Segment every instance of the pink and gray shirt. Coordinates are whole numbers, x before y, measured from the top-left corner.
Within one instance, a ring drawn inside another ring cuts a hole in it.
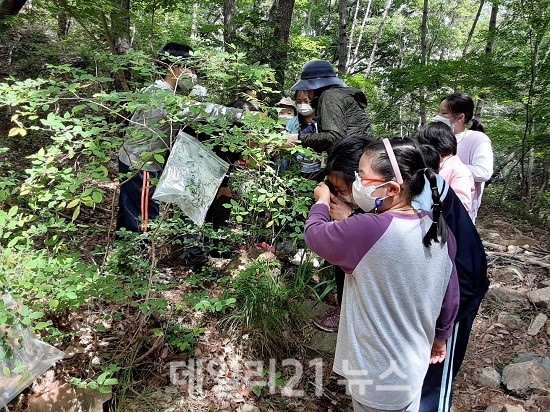
[[[422,239],[432,223],[429,213],[422,211],[417,214],[407,214],[389,211],[379,214],[364,213],[339,221],[330,221],[328,207],[323,204],[316,204],[311,207],[304,234],[307,246],[321,257],[343,268],[346,273],[337,344],[333,370],[346,378],[353,398],[371,408],[392,410],[405,407],[419,394],[428,365],[434,338],[445,339],[450,336],[459,303],[459,285],[454,261],[457,246],[454,237],[450,231],[446,244],[434,243],[428,249],[423,246]]]

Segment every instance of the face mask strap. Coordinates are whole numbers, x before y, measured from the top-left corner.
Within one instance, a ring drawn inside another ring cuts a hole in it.
[[[399,185],[403,185],[403,180],[394,152],[390,143],[388,139],[384,138],[382,140],[392,167],[396,180]]]

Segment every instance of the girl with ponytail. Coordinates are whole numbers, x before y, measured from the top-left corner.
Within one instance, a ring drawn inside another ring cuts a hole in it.
[[[485,183],[490,179],[493,173],[493,153],[490,139],[484,132],[484,128],[478,120],[474,118],[474,103],[471,97],[463,93],[453,93],[444,98],[441,102],[439,108],[438,118],[444,118],[448,120],[451,128],[456,135],[457,143],[457,154],[460,159],[470,170],[473,176],[475,184],[475,188],[470,216],[474,224],[480,204]],[[470,129],[466,130],[465,125],[472,122]]]
[[[454,261],[456,250],[454,238],[444,222],[435,173],[426,167],[420,147],[409,139],[385,139],[368,143],[360,160],[355,182],[352,187],[354,201],[362,210],[375,212],[354,215],[340,221],[330,221],[330,189],[321,182],[313,192],[317,203],[312,206],[304,234],[306,243],[310,249],[333,264],[341,266],[346,273],[335,357],[333,368],[335,372],[347,378],[355,411],[372,410],[366,409],[414,411],[418,410],[423,379],[429,364],[442,362],[446,352],[445,339],[449,338],[459,305],[459,287]],[[414,209],[410,201],[423,191],[426,177],[430,183],[434,213]]]

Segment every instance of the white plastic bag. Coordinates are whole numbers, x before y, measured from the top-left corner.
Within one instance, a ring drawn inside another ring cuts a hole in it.
[[[12,356],[6,357],[5,346],[0,345],[0,378],[0,409],[6,405],[37,378],[64,356],[63,352],[48,344],[36,338],[27,327],[19,326],[6,326],[0,326],[0,335],[3,339],[5,344],[11,348]],[[7,294],[3,298],[7,307],[16,305]]]
[[[161,202],[177,204],[194,223],[200,226],[204,223],[205,216],[229,167],[229,165],[201,143],[195,138],[184,132],[180,131],[174,144],[154,193],[153,199]]]

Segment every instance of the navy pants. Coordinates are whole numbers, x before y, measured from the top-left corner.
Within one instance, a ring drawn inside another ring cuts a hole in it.
[[[457,374],[464,359],[473,323],[479,309],[479,305],[453,326],[453,334],[447,341],[447,350],[444,362],[429,366],[428,370],[423,383],[419,412],[449,412],[452,401],[452,389],[453,381]]]
[[[156,179],[160,177],[161,172],[138,171],[132,170],[125,164],[119,160],[119,172],[122,174],[134,173],[130,179],[121,185],[119,196],[119,207],[117,215],[117,220],[116,229],[126,228],[128,230],[134,232],[146,232],[148,227],[148,222],[159,216],[159,206],[157,202],[152,199],[155,190],[155,186],[151,184],[151,179]]]

